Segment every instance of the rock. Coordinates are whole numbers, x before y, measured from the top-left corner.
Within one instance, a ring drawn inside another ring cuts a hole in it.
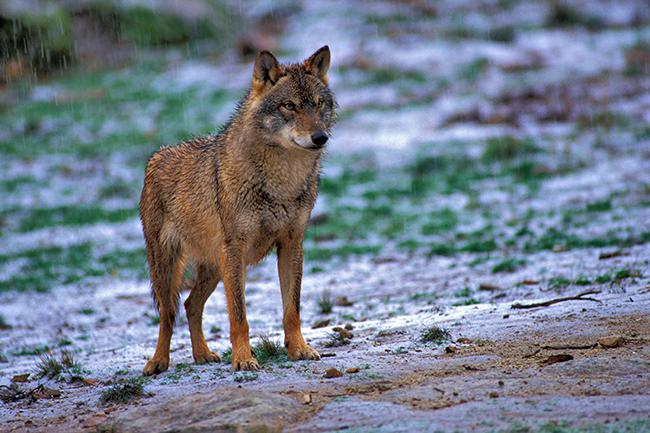
[[[307,393],[308,394],[303,394],[302,399],[302,403],[308,405],[312,403],[312,398],[311,394]]]
[[[624,252],[620,250],[613,250],[615,251],[604,252],[600,253],[598,257],[599,260],[604,260],[621,256],[629,255],[629,253]]]
[[[351,374],[358,373],[360,371],[359,368],[355,367],[351,367],[347,369],[346,368],[346,373]]]
[[[11,382],[18,383],[24,383],[29,381],[29,379],[30,373],[26,373],[24,374],[14,375],[11,380]]]
[[[450,346],[445,347],[445,352],[448,353],[454,353],[458,352],[458,348],[457,348],[453,346],[449,345]]]
[[[352,339],[354,335],[350,331],[340,327],[336,327],[332,328],[332,331],[338,333],[342,338],[347,339]]]
[[[498,398],[499,396],[500,395],[496,392],[493,391],[488,394],[489,398]]]
[[[535,285],[539,284],[539,280],[525,279],[520,282],[521,285]]]
[[[349,324],[345,324],[344,329],[349,330],[353,330],[354,328],[352,324],[348,323]]]
[[[551,365],[557,363],[566,362],[574,359],[572,355],[568,354],[559,354],[555,355],[552,355],[545,359],[540,362],[540,366],[546,366]]]
[[[469,338],[463,337],[461,337],[456,340],[458,344],[471,344],[472,342]]]
[[[339,296],[341,297],[337,297],[334,302],[334,305],[344,307],[348,307],[353,305],[353,302],[349,301],[351,300],[348,300],[347,296]]]
[[[486,291],[497,291],[502,290],[502,288],[496,285],[487,283],[480,283],[479,286],[479,290]]]
[[[326,378],[335,378],[343,376],[343,373],[337,369],[332,367],[326,370],[324,376]]]
[[[331,319],[324,319],[316,322],[312,325],[312,329],[316,329],[325,327],[329,325],[331,321]]]
[[[625,337],[612,335],[613,336],[609,336],[603,337],[597,340],[598,344],[605,348],[616,348],[624,345],[626,342]]]
[[[61,391],[56,389],[49,388],[44,386],[36,388],[32,395],[35,399],[46,399],[57,398],[61,396]]]
[[[274,393],[257,390],[240,389],[232,387],[220,387],[208,393],[198,393],[168,400],[160,403],[134,407],[126,412],[112,414],[109,420],[96,428],[97,431],[109,431],[123,433],[151,433],[153,426],[164,426],[164,431],[191,432],[279,431],[294,422],[298,414],[304,410],[303,404],[293,398]]]

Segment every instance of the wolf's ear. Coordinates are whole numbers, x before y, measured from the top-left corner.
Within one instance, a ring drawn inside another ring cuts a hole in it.
[[[267,51],[262,51],[257,55],[254,66],[253,81],[253,86],[255,90],[263,90],[268,85],[273,86],[282,75],[282,70],[277,60],[271,52]]]
[[[326,45],[319,49],[307,59],[304,63],[304,67],[311,73],[316,76],[322,81],[326,84],[328,84],[328,75],[327,75],[330,63],[330,52],[329,47]]]

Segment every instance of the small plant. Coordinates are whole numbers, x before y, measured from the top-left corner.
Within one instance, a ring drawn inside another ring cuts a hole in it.
[[[446,329],[441,327],[436,326],[432,326],[423,330],[420,336],[420,341],[424,343],[442,344],[450,340],[451,336],[450,332]]]
[[[240,372],[234,375],[234,381],[240,383],[244,382],[248,382],[256,380],[259,376],[257,372]]]
[[[160,318],[159,314],[155,314],[153,315],[146,313],[145,312],[145,316],[149,319],[149,325],[152,326],[156,326],[160,324]]]
[[[328,314],[332,312],[333,306],[333,302],[329,290],[324,290],[318,300],[319,313],[324,314]]]
[[[511,258],[507,258],[494,265],[492,269],[492,273],[497,273],[506,272],[510,273],[515,271],[526,264],[526,260],[522,259]]]
[[[0,330],[8,329],[12,328],[11,327],[7,322],[4,316],[2,315],[0,315]]]
[[[36,377],[41,378],[45,377],[49,379],[59,378],[59,377],[63,371],[63,366],[61,362],[53,354],[48,352],[42,355],[39,361],[36,366]]]
[[[78,381],[82,381],[84,377],[89,371],[83,368],[79,363],[75,361],[72,352],[65,350],[60,353],[59,359],[52,352],[48,352],[42,355],[39,362],[36,366],[36,377],[60,380],[66,379],[70,382]]]
[[[210,328],[210,332],[214,334],[220,334],[222,331],[223,330],[219,327],[217,326],[213,326]]]
[[[261,336],[259,341],[253,348],[253,352],[260,365],[270,362],[278,362],[287,360],[287,351],[280,342],[271,340],[268,336]]]
[[[144,395],[144,386],[145,378],[138,376],[136,377],[132,377],[122,382],[113,385],[101,393],[100,401],[105,404],[112,403],[118,404],[127,402],[133,399]]]
[[[228,348],[227,350],[222,353],[221,358],[223,363],[227,364],[231,364],[232,362],[232,348]]]
[[[335,347],[339,347],[350,343],[349,339],[344,336],[344,334],[337,332],[332,332],[327,334],[327,339],[323,345],[323,346],[328,348]]]

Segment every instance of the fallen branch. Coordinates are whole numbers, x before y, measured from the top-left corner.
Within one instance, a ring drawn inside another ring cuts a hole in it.
[[[550,345],[542,346],[542,349],[547,350],[577,350],[592,349],[597,347],[599,343],[589,343],[591,344],[586,344],[578,345],[580,344],[572,345],[571,344],[565,345]]]
[[[516,303],[511,305],[511,308],[516,309],[526,309],[540,307],[545,307],[553,305],[557,303],[568,301],[576,300],[581,301],[590,301],[594,302],[601,303],[601,301],[595,298],[585,297],[588,295],[601,293],[600,290],[589,290],[591,291],[586,291],[573,296],[557,298],[542,302],[527,304],[522,304]]]

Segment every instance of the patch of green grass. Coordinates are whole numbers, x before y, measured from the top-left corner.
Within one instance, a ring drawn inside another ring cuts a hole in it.
[[[287,349],[278,341],[273,341],[267,336],[261,336],[259,341],[253,347],[253,352],[260,365],[262,365],[273,362],[277,363],[281,362],[285,362],[288,360]]]
[[[452,303],[452,306],[466,306],[480,304],[480,301],[479,301],[474,298],[468,298],[458,302]]]
[[[19,220],[17,230],[21,232],[26,232],[47,227],[60,226],[75,226],[106,222],[112,223],[121,222],[133,217],[137,216],[138,212],[137,208],[125,209],[105,209],[97,205],[90,206],[68,205],[43,208],[36,207],[27,209],[0,211],[0,217],[8,220],[15,219]]]
[[[104,404],[119,404],[128,402],[144,395],[145,378],[139,376],[132,377],[113,385],[109,388],[102,391],[100,398],[100,402]]]
[[[336,258],[344,259],[356,255],[367,255],[365,254],[375,255],[381,251],[381,246],[377,245],[344,245],[339,247],[333,247],[329,248],[316,246],[305,250],[305,258],[310,261],[327,261]]]
[[[50,347],[42,344],[30,346],[25,346],[18,350],[11,353],[14,356],[27,356],[40,355],[46,353],[50,351]]]
[[[33,176],[29,175],[22,175],[24,176],[19,176],[9,179],[5,179],[0,182],[0,191],[7,193],[13,193],[17,191],[21,188],[26,185],[36,185],[37,181]]]
[[[446,329],[435,325],[427,328],[422,331],[420,335],[420,341],[424,343],[432,343],[438,345],[443,344],[451,340],[451,333]]]
[[[427,221],[421,227],[422,234],[426,235],[430,235],[453,230],[458,225],[459,219],[456,213],[452,210],[448,208],[445,208],[440,210],[434,211],[427,214]]]
[[[459,77],[464,80],[472,82],[477,80],[487,69],[489,65],[489,59],[482,57],[476,59],[465,65],[461,67],[458,73]]]
[[[49,247],[23,251],[13,255],[0,255],[0,263],[6,263],[12,260],[22,259],[20,270],[10,275],[8,279],[0,281],[0,291],[47,291],[51,288],[60,285],[77,283],[87,278],[110,275],[133,276],[143,280],[147,278],[145,253],[143,249],[111,251],[96,258],[95,247],[91,242],[64,247]]]
[[[526,265],[527,263],[526,259],[512,258],[513,257],[504,259],[497,263],[492,267],[492,273],[497,273],[506,272],[511,273]]]
[[[618,269],[614,269],[609,272],[597,276],[594,280],[595,283],[600,284],[618,282],[624,279],[631,278],[639,278],[643,276],[640,270],[628,268],[620,268]]]
[[[494,137],[487,140],[485,148],[482,155],[482,160],[487,162],[498,161],[506,161],[514,159],[518,157],[530,155],[541,152],[540,148],[534,144],[530,138],[522,139],[510,136],[503,136],[501,137]]]
[[[226,364],[231,364],[232,362],[232,348],[230,347],[224,351],[221,356],[222,362]]]
[[[95,312],[95,310],[91,308],[83,308],[79,310],[79,314],[80,313],[84,315],[93,315]]]
[[[84,375],[90,373],[82,365],[75,361],[72,352],[63,350],[58,358],[52,352],[47,352],[42,355],[36,366],[36,377],[60,380],[66,380],[71,382],[84,380]]]
[[[258,379],[259,375],[257,372],[251,371],[241,371],[243,372],[238,372],[234,375],[233,380],[238,383],[254,381]]]
[[[599,248],[611,246],[626,247],[633,245],[650,241],[650,231],[646,231],[636,235],[631,234],[627,236],[622,236],[618,233],[609,235],[605,235],[590,237],[581,237],[568,233],[562,228],[551,227],[539,236],[526,241],[523,247],[525,252],[533,252],[543,250],[551,250],[559,246],[564,249],[585,248]]]
[[[416,83],[425,83],[430,79],[423,73],[416,70],[402,70],[394,68],[373,68],[367,72],[368,76],[367,81],[368,84],[373,84],[382,85],[399,83],[399,84],[410,81]]]
[[[459,297],[469,297],[472,295],[472,291],[471,288],[467,287],[464,288],[459,290],[454,293],[454,296]]]
[[[332,312],[333,308],[333,303],[330,290],[324,290],[319,297],[317,302],[319,314],[328,314]]]
[[[548,288],[552,290],[562,289],[562,288],[566,287],[571,284],[570,280],[564,277],[560,276],[555,276],[548,279]]]
[[[350,344],[350,340],[341,333],[337,332],[330,332],[327,334],[327,338],[323,344],[323,346],[327,348],[338,347]]]
[[[604,24],[600,17],[593,15],[576,8],[562,0],[552,2],[546,21],[546,25],[550,27],[557,27],[580,26],[584,27],[590,30],[599,30],[603,28]]]

